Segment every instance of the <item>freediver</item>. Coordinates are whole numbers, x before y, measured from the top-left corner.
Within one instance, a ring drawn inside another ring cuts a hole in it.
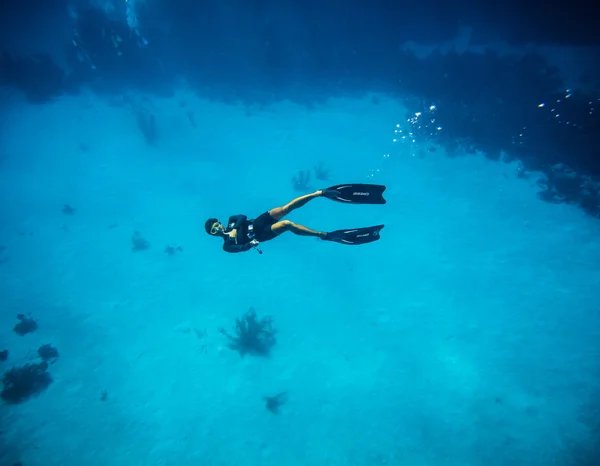
[[[283,218],[293,211],[303,206],[313,199],[321,197],[348,204],[386,204],[383,194],[386,188],[382,185],[364,184],[347,184],[334,186],[295,198],[284,206],[273,208],[253,219],[248,219],[246,215],[235,215],[230,217],[226,227],[216,218],[209,218],[205,223],[205,230],[211,236],[223,238],[223,250],[231,253],[244,252],[256,247],[258,252],[263,253],[258,248],[259,244],[273,239],[283,233],[289,231],[297,235],[317,237],[327,241],[331,241],[351,245],[358,245],[374,242],[380,238],[380,231],[384,225],[323,232],[313,230]]]

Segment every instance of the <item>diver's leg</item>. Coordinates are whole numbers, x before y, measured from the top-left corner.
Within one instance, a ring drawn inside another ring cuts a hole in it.
[[[281,219],[291,212],[303,206],[311,200],[318,197],[322,196],[322,191],[320,190],[313,193],[298,197],[294,199],[285,205],[281,207],[274,208],[269,210],[269,214],[276,220],[280,220]]]
[[[285,232],[289,231],[297,235],[304,236],[308,236],[324,238],[328,234],[325,232],[320,232],[312,230],[302,225],[296,224],[288,220],[284,220],[276,223],[271,226],[271,230],[275,235],[279,235]]]

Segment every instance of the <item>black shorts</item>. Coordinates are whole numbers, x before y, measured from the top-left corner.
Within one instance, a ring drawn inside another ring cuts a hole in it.
[[[275,219],[269,214],[269,210],[259,216],[253,220],[254,235],[255,233],[254,239],[260,242],[271,240],[277,236],[271,229],[272,225],[273,225],[279,221]]]

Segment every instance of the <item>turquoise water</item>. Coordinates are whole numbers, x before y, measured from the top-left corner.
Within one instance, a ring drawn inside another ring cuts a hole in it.
[[[139,95],[107,102],[90,95],[67,97],[43,106],[30,106],[13,96],[10,118],[3,121],[0,244],[5,247],[0,272],[0,346],[11,351],[1,370],[36,360],[36,348],[50,342],[61,355],[48,369],[54,380],[47,390],[21,404],[2,404],[2,464],[45,465],[537,465],[568,464],[569,453],[590,436],[585,407],[598,390],[598,274],[600,223],[573,206],[547,204],[536,198],[535,173],[528,179],[518,178],[516,166],[475,155],[449,159],[440,146],[394,142],[396,125],[407,130],[406,109],[389,97],[332,100],[310,109],[285,102],[259,108],[205,101],[184,90],[166,100]],[[252,218],[299,195],[290,182],[296,173],[321,163],[331,171],[330,181],[311,179],[311,190],[348,181],[387,184],[385,206],[354,206],[317,198],[289,217],[319,231],[386,223],[380,241],[356,248],[287,234],[261,246],[264,253],[225,254],[219,241],[204,234],[204,219],[243,213]],[[218,330],[230,327],[252,306],[260,317],[271,315],[278,339],[269,358],[237,355]],[[140,107],[156,115],[157,142],[148,145],[134,117]],[[32,313],[40,328],[21,337],[11,331],[18,313]],[[286,391],[288,399],[277,416],[266,409],[263,397]],[[151,245],[148,250],[132,253],[131,237],[138,230]],[[184,250],[170,257],[163,250],[171,243]],[[61,212],[65,203],[76,209],[72,216]]]

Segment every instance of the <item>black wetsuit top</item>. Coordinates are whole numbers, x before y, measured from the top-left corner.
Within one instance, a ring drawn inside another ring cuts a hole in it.
[[[224,239],[223,250],[230,253],[245,252],[252,248],[253,246],[250,242],[254,237],[253,221],[247,219],[246,215],[237,215],[229,217],[228,225],[225,231],[227,233],[234,229],[238,231],[235,239],[226,234],[223,238]]]

